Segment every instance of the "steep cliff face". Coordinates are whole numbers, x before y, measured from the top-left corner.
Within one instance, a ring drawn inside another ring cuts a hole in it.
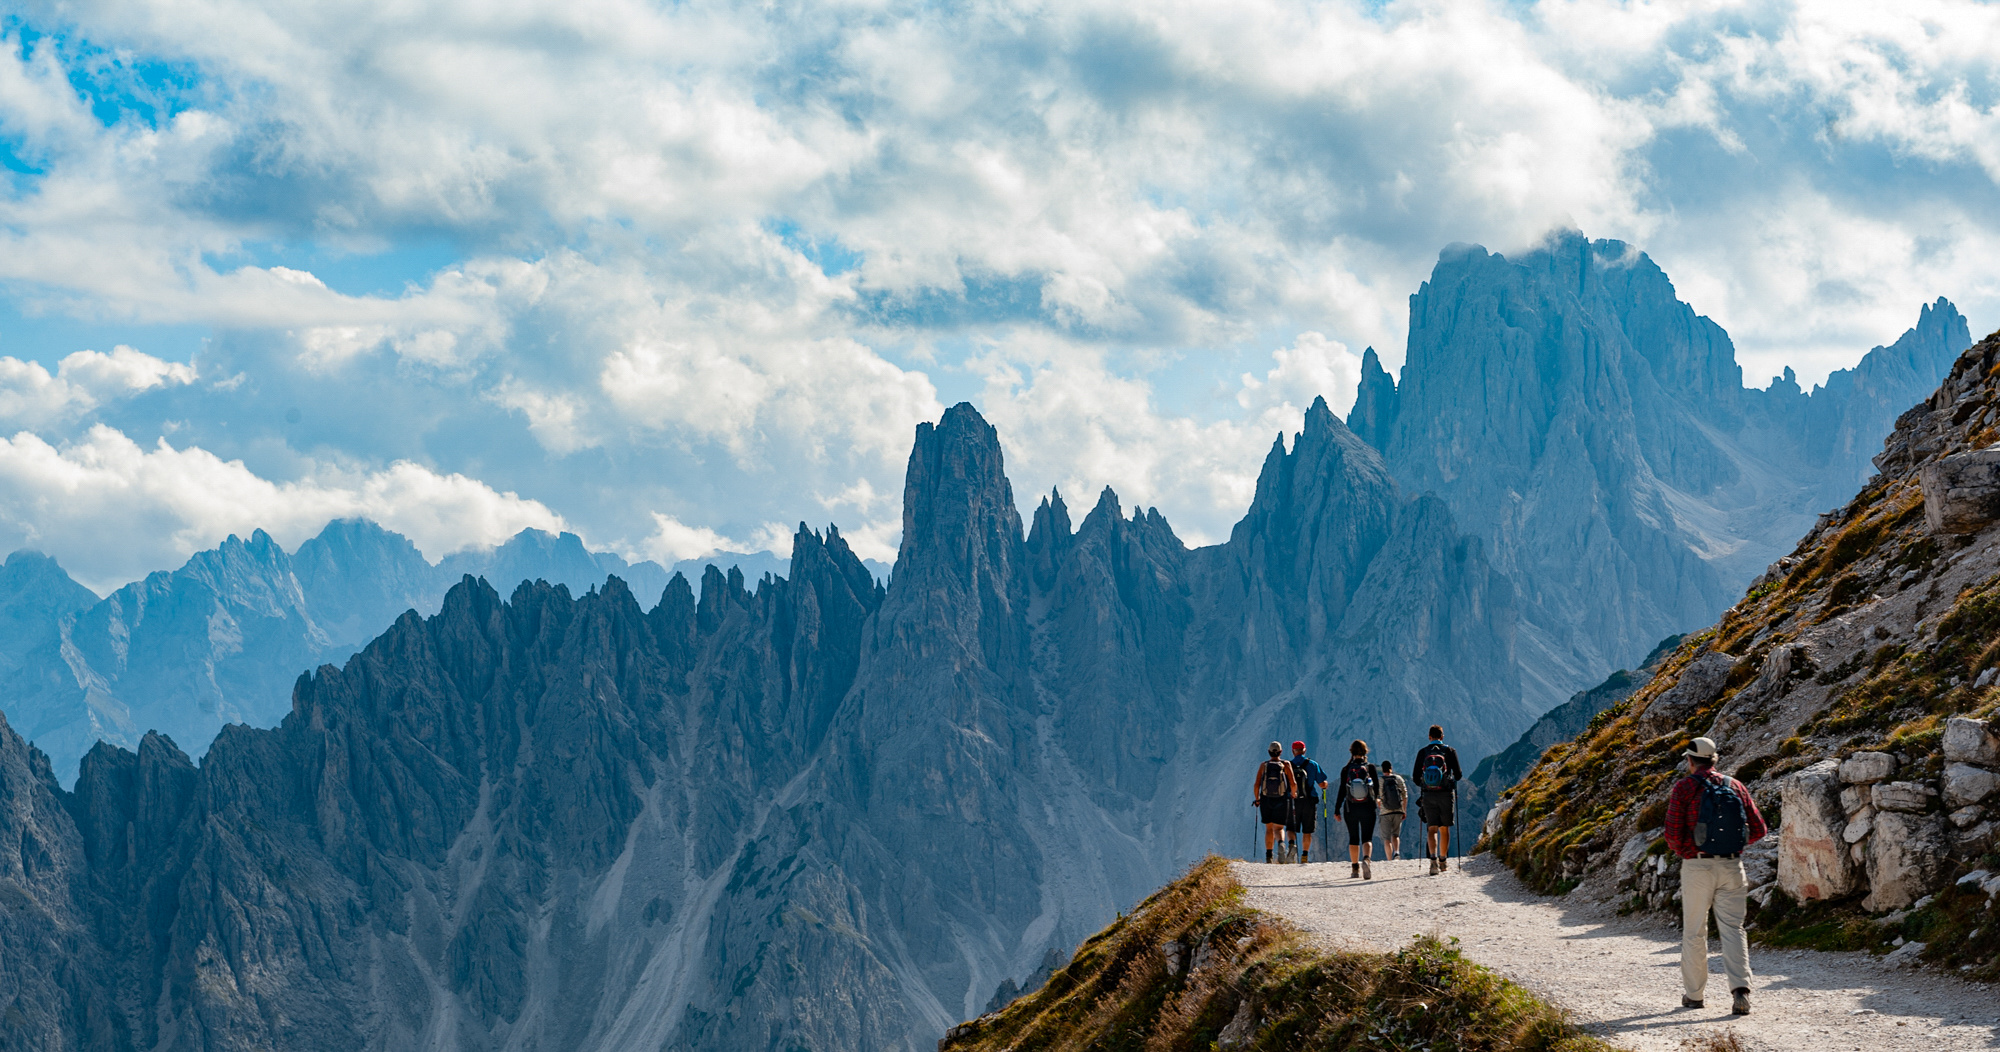
[[[1109,491],[1077,528],[1053,494],[1024,537],[995,432],[968,405],[919,430],[909,467],[903,552],[886,593],[835,532],[798,534],[790,574],[746,590],[741,573],[705,572],[698,594],[678,575],[649,612],[618,579],[581,598],[551,584],[522,584],[508,600],[468,577],[428,620],[409,613],[340,668],[324,665],[295,684],[292,710],[275,730],[225,727],[197,769],[167,737],[147,734],[133,753],[102,744],[84,758],[74,793],[60,789],[40,752],[0,730],[0,837],[21,845],[0,940],[20,953],[0,969],[37,1042],[97,1040],[97,1047],[918,1049],[1183,867],[1249,823],[1243,780],[1272,736],[1408,738],[1413,705],[1452,724],[1470,748],[1511,737],[1529,719],[1511,675],[1512,593],[1438,500],[1403,498],[1377,456],[1319,405],[1267,461],[1254,504],[1229,544],[1188,551],[1157,512],[1126,514]],[[349,536],[312,554],[316,566],[366,542]]]
[[[460,553],[431,565],[408,539],[365,521],[336,521],[290,554],[261,531],[197,554],[178,570],[155,572],[99,601],[43,557],[17,552],[0,576],[0,616],[13,619],[0,655],[14,672],[0,687],[0,706],[18,730],[49,754],[60,780],[71,781],[81,758],[99,739],[134,748],[145,730],[157,729],[201,755],[220,728],[233,722],[270,727],[285,715],[291,683],[300,670],[345,659],[408,610],[435,612],[451,584],[468,574],[506,584],[543,579],[581,592],[616,574],[650,600],[666,586],[668,575],[655,563],[630,564],[614,554],[588,551],[576,535],[526,530],[494,549]]]
[[[1783,822],[1752,871],[1761,924],[1777,938],[1833,936],[1858,949],[1905,934],[1926,957],[2000,975],[1991,872],[2000,862],[2000,737],[1995,667],[2000,657],[2000,437],[2000,333],[1964,352],[1935,394],[1904,413],[1877,460],[1881,472],[1846,505],[1822,517],[1791,553],[1775,561],[1716,625],[1684,641],[1647,685],[1599,715],[1575,742],[1553,747],[1508,795],[1486,827],[1488,840],[1525,876],[1547,887],[1583,882],[1599,893],[1630,898],[1634,906],[1666,907],[1673,893],[1673,870],[1660,862],[1659,828],[1681,748],[1696,734],[1714,738],[1732,772]],[[1928,907],[1843,929],[1838,908],[1876,912],[1909,908],[1921,900]],[[1786,916],[1813,922],[1786,936]]]
[[[1678,299],[1664,272],[1630,245],[1567,234],[1533,251],[1507,258],[1470,246],[1450,247],[1412,301],[1408,352],[1399,387],[1368,368],[1351,422],[1384,452],[1395,477],[1414,492],[1437,492],[1520,590],[1524,665],[1531,697],[1544,709],[1638,658],[1663,636],[1709,623],[1756,573],[1823,510],[1845,500],[1872,470],[1868,464],[1897,412],[1928,394],[1970,337],[1962,317],[1944,300],[1924,309],[1917,327],[1808,395],[1788,375],[1765,390],[1744,389],[1727,333]]]

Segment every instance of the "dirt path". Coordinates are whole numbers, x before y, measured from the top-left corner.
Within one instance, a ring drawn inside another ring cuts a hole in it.
[[[1596,904],[1537,896],[1489,856],[1479,856],[1445,876],[1428,877],[1424,860],[1375,864],[1373,881],[1350,880],[1346,863],[1283,866],[1236,863],[1251,905],[1286,918],[1331,947],[1358,944],[1393,950],[1426,931],[1456,937],[1468,956],[1513,978],[1570,1012],[1577,1021],[1616,1045],[1644,1052],[1676,1050],[1703,1033],[1733,1030],[1747,1048],[1791,1051],[2000,1049],[2000,989],[1881,965],[1867,954],[1752,950],[1754,1012],[1748,1017],[1732,1017],[1726,979],[1713,973],[1703,1009],[1680,1008],[1679,927],[1658,917],[1620,918]],[[1711,955],[1711,972],[1720,973],[1720,956]]]

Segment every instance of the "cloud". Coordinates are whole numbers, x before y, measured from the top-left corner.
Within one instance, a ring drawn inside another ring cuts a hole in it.
[[[105,403],[157,387],[193,383],[196,373],[189,364],[167,362],[121,345],[108,354],[92,350],[77,351],[63,358],[53,376],[41,364],[0,356],[0,425],[37,427],[79,416]]]
[[[643,554],[714,540],[776,546],[768,524],[834,520],[865,555],[894,552],[903,459],[915,424],[968,397],[996,419],[1023,481],[1155,503],[1192,537],[1217,538],[1241,511],[1265,447],[1317,393],[1345,411],[1362,345],[1399,364],[1409,296],[1449,241],[1522,249],[1559,223],[1640,243],[1737,341],[1753,381],[1789,363],[1809,382],[1897,335],[1935,295],[1952,296],[1981,329],[2000,319],[2000,108],[2000,10],[1966,0],[1847,6],[1418,0],[924,5],[435,3],[413,18],[350,0],[275,5],[213,0],[128,4],[30,4],[0,39],[0,141],[20,163],[0,187],[0,296],[16,315],[208,328],[211,338],[183,375],[67,361],[75,346],[39,348],[0,362],[0,420],[59,452],[94,448],[101,423],[155,458],[159,438],[262,479],[353,492],[406,464],[550,510],[600,543]],[[174,512],[170,533],[237,522]]]
[[[243,536],[261,527],[290,549],[336,518],[367,517],[409,537],[433,560],[467,546],[496,544],[527,526],[560,531],[568,524],[545,506],[456,474],[442,474],[406,461],[360,475],[329,468],[299,480],[275,481],[255,475],[241,461],[227,461],[199,448],[176,449],[162,440],[149,450],[109,426],[95,425],[80,442],[58,447],[27,431],[0,441],[0,536],[12,547],[36,548],[55,557],[86,585],[102,593],[155,569],[176,566],[190,554],[233,532]]]

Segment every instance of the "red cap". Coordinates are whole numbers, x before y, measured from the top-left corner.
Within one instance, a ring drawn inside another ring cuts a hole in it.
[[[1294,750],[1303,751],[1305,748],[1305,743],[1302,741],[1295,741],[1291,743]]]

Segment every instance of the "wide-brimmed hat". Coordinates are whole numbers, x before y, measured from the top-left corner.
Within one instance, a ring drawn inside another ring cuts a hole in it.
[[[1698,737],[1693,740],[1688,750],[1683,753],[1683,757],[1714,761],[1717,757],[1717,747],[1715,742],[1707,737]]]

